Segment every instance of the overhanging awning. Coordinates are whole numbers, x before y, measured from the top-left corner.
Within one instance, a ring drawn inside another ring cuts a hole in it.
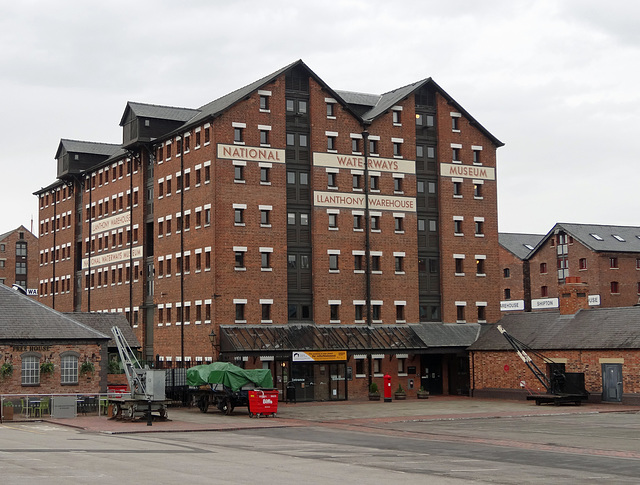
[[[293,351],[345,350],[351,354],[372,351],[388,354],[405,353],[427,353],[429,349],[425,342],[419,336],[414,329],[415,325],[378,325],[369,327],[365,325],[337,325],[291,324],[289,325],[236,325],[220,326],[221,339],[221,352],[225,354],[254,355],[266,353],[283,355]]]

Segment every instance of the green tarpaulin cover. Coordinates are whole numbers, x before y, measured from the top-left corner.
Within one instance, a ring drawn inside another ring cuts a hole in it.
[[[273,388],[273,382],[270,370],[266,369],[257,369],[247,370],[226,362],[214,362],[210,364],[195,366],[187,370],[187,382],[189,386],[195,387],[208,384],[221,384],[235,392],[249,383],[253,383],[260,388]]]

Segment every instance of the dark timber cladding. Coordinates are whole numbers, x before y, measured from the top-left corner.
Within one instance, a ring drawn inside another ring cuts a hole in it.
[[[424,383],[432,392],[448,392],[449,376],[466,376],[464,349],[473,328],[458,335],[442,323],[460,326],[498,321],[499,311],[496,151],[502,144],[430,78],[378,95],[333,90],[300,60],[195,109],[128,102],[120,121],[123,132],[121,146],[63,140],[56,156],[61,167],[57,182],[40,191],[40,301],[63,311],[79,310],[125,314],[142,346],[145,358],[170,367],[230,358],[271,367],[285,385],[289,377],[327,383],[323,371],[343,384],[308,394],[308,399],[346,398],[347,388],[350,396],[363,396],[374,379],[391,372],[395,385],[412,386],[429,371],[438,382]],[[332,367],[296,361],[291,353],[305,349],[342,349]]]

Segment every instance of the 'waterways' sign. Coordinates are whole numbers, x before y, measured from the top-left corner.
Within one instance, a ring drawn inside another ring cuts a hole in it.
[[[365,160],[363,156],[335,154],[329,153],[314,152],[313,157],[313,162],[314,166],[361,170],[365,170]],[[373,171],[415,174],[415,161],[402,159],[391,159],[375,157],[367,157],[368,165],[368,169]]]
[[[132,255],[129,249],[103,254],[91,257],[91,267],[103,266],[112,263],[118,263],[127,261],[131,258],[136,259],[143,257],[143,247],[141,246],[132,248]],[[89,268],[89,258],[82,259],[82,269],[84,270]]]

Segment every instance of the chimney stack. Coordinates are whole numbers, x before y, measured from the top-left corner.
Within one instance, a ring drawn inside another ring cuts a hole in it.
[[[567,277],[564,284],[559,287],[559,310],[561,315],[572,315],[583,309],[589,309],[588,299],[589,291],[589,287],[587,283],[582,283],[580,277]]]

